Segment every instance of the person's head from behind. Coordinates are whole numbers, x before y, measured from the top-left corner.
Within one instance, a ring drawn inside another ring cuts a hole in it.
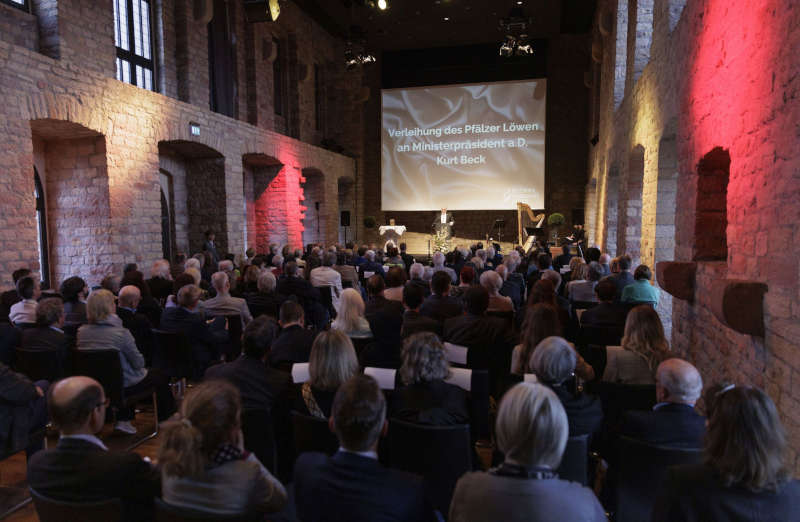
[[[357,373],[359,368],[356,354],[352,342],[347,335],[340,331],[332,329],[318,334],[312,346],[309,361],[309,382],[314,388],[331,391],[337,389],[344,382]]]
[[[626,271],[630,269],[632,261],[629,255],[626,254],[619,257],[617,261],[617,265],[620,271]]]
[[[36,308],[36,324],[40,327],[48,327],[52,326],[59,327],[63,325],[65,314],[62,300],[58,298],[45,298],[38,302]]]
[[[269,353],[273,342],[278,332],[278,326],[274,319],[264,315],[252,319],[245,328],[242,335],[242,346],[244,354],[249,357],[260,360],[264,360]]]
[[[490,296],[498,296],[503,283],[502,277],[497,273],[495,271],[489,270],[480,275],[480,283],[483,288],[485,288]]]
[[[189,310],[194,310],[198,305],[202,291],[199,287],[193,284],[182,286],[177,294],[177,301],[178,305]]]
[[[197,385],[188,391],[181,406],[180,419],[172,422],[165,426],[163,437],[158,453],[158,460],[163,472],[168,476],[187,477],[196,477],[205,472],[219,448],[224,445],[232,445],[236,443],[240,427],[241,401],[239,391],[230,383],[220,380],[210,380]]]
[[[445,259],[445,255],[440,251],[435,252],[432,257],[432,262],[434,267],[441,267],[444,265]]]
[[[90,324],[96,324],[102,322],[115,313],[115,306],[114,297],[112,293],[104,289],[93,291],[87,302],[87,319]]]
[[[16,285],[17,282],[24,277],[31,275],[32,271],[27,267],[23,267],[13,271],[12,276],[13,283]]]
[[[334,399],[331,418],[329,422],[331,430],[335,433],[341,446],[348,451],[361,452],[376,450],[379,437],[386,432],[386,402],[384,396],[377,383],[372,377],[359,374],[350,378],[339,387]]]
[[[170,264],[168,260],[164,259],[161,259],[154,262],[151,269],[151,277],[156,278],[171,279],[170,268]]]
[[[496,267],[495,271],[498,276],[500,276],[501,280],[502,281],[506,281],[508,276],[508,268],[505,264],[501,264]]]
[[[616,285],[613,281],[607,280],[601,280],[595,287],[595,292],[600,302],[612,303],[615,300],[617,291]]]
[[[135,310],[141,301],[141,293],[137,287],[132,285],[128,285],[121,288],[118,297],[118,305],[121,307]]]
[[[572,273],[571,279],[575,279],[581,278],[584,274],[585,266],[585,260],[581,257],[573,257],[569,263],[569,268]]]
[[[586,273],[586,279],[589,281],[596,282],[600,280],[602,276],[602,269],[599,263],[593,260],[588,266]]]
[[[464,298],[466,311],[470,314],[480,316],[485,314],[489,304],[489,295],[486,289],[481,286],[471,286],[466,292]]]
[[[279,312],[279,323],[282,328],[287,328],[294,325],[304,326],[304,309],[300,304],[292,300],[286,300],[281,306]]]
[[[636,267],[634,274],[634,279],[638,281],[639,280],[643,280],[648,281],[652,279],[652,272],[650,268],[643,264]]]
[[[542,340],[535,348],[531,357],[530,366],[533,371],[543,383],[554,386],[560,385],[573,376],[577,360],[576,352],[564,338],[556,336],[550,336]]]
[[[552,304],[538,303],[526,308],[523,322],[521,339],[522,351],[518,360],[518,367],[513,369],[515,373],[520,374],[533,371],[530,365],[532,354],[541,341],[549,337],[562,335],[562,329],[557,309]]]
[[[537,258],[537,266],[539,270],[546,270],[552,267],[552,259],[550,254],[544,253],[540,253]]]
[[[335,265],[337,260],[337,256],[336,252],[332,252],[328,251],[330,252],[325,253],[323,257],[322,265],[326,267],[331,267]]]
[[[275,277],[273,273],[269,271],[265,271],[260,275],[258,276],[257,285],[258,291],[261,293],[269,294],[275,291],[277,282]]]
[[[100,285],[101,287],[110,291],[115,295],[119,293],[120,288],[121,276],[114,274],[109,274],[103,278]]]
[[[412,280],[416,279],[421,280],[423,279],[425,270],[423,264],[416,262],[411,265],[409,271],[409,275]]]
[[[687,404],[693,406],[700,396],[703,388],[703,382],[700,374],[694,366],[688,362],[677,358],[671,358],[662,362],[658,367],[656,373],[656,394],[658,403],[669,402]]]
[[[475,269],[471,266],[464,266],[460,272],[460,280],[463,285],[468,286],[473,284],[475,279]]]
[[[91,378],[83,376],[67,377],[53,385],[48,390],[47,404],[50,418],[62,435],[70,435],[83,434],[92,435],[99,432],[104,426],[107,403],[103,388],[98,382]]]
[[[365,252],[365,257],[368,261],[373,262],[375,261],[376,254],[374,250],[370,249]]]
[[[604,253],[600,255],[599,259],[599,263],[602,265],[608,265],[611,261],[611,257],[608,253]]]
[[[622,347],[638,354],[646,360],[651,371],[655,375],[656,368],[669,352],[669,345],[665,337],[662,323],[656,311],[649,304],[635,306],[627,315],[622,343]]]
[[[567,417],[561,402],[552,390],[542,384],[528,383],[519,383],[506,393],[501,400],[496,423],[497,443],[499,448],[505,455],[506,460],[530,468],[542,467],[556,469],[560,463],[568,439],[568,426]]]
[[[25,300],[37,299],[41,294],[39,283],[33,276],[25,276],[16,282],[16,291],[20,299]]]
[[[433,293],[439,296],[444,296],[448,294],[450,289],[451,281],[450,277],[446,271],[438,271],[433,274],[431,281],[431,289]]]
[[[401,287],[406,281],[406,276],[405,271],[403,268],[395,266],[390,268],[386,275],[386,287],[391,288]]]
[[[383,277],[378,274],[374,274],[368,279],[366,284],[368,297],[372,297],[381,296],[386,288],[386,285]]]
[[[758,388],[728,386],[714,391],[715,395],[712,401],[706,401],[708,418],[704,452],[704,462],[714,469],[726,487],[737,486],[753,491],[775,490],[783,483],[791,479],[792,473],[788,457],[787,436],[774,403],[768,395]]]
[[[554,289],[558,289],[560,286],[562,281],[562,277],[559,272],[549,269],[543,271],[541,275],[540,280],[546,280],[551,282]]]
[[[248,285],[253,285],[257,286],[257,282],[260,274],[261,273],[259,267],[253,264],[246,267],[244,272],[243,279],[244,283]]]
[[[411,310],[418,311],[425,298],[423,289],[419,285],[410,284],[403,287],[403,295],[402,297],[403,303],[407,309]]]
[[[541,303],[546,303],[557,307],[557,302],[555,288],[552,282],[546,279],[539,279],[533,286],[530,292],[528,303],[530,305]]]
[[[173,293],[177,295],[181,288],[188,285],[199,285],[201,277],[202,277],[196,269],[192,268],[188,268],[181,274],[176,277],[173,282]]]
[[[223,271],[218,271],[212,275],[211,280],[212,285],[215,289],[219,295],[225,295],[229,292],[230,288],[230,281],[227,273]]]
[[[450,372],[443,346],[437,335],[430,332],[421,332],[412,335],[404,341],[401,353],[402,363],[399,373],[402,382],[407,385],[423,382],[428,382],[445,379],[449,376]]]

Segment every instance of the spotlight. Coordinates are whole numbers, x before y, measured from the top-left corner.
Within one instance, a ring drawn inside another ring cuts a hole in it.
[[[388,5],[386,0],[378,0],[377,5],[380,10],[384,10],[387,9]]]
[[[532,22],[531,18],[526,17],[522,7],[514,7],[510,11],[508,16],[500,20],[500,29],[503,30],[506,36],[499,49],[499,54],[504,57],[532,55],[535,52],[528,36],[528,30]],[[518,1],[518,5],[522,3]]]

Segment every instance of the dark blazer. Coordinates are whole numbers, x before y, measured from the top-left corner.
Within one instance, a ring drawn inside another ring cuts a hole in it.
[[[288,411],[288,404],[291,400],[292,390],[292,380],[289,374],[269,367],[260,360],[243,354],[234,361],[209,367],[205,373],[205,379],[221,379],[226,380],[235,385],[240,392],[243,409],[256,409],[272,412],[277,404]]]
[[[587,434],[595,434],[601,431],[604,416],[601,403],[598,397],[585,393],[574,394],[563,385],[550,387],[556,394],[560,400],[566,412],[569,426],[569,437]]]
[[[37,327],[35,328],[29,328],[22,331],[21,348],[28,350],[43,351],[53,352],[53,356],[57,358],[62,372],[61,376],[66,375],[67,366],[69,361],[70,349],[74,344],[75,339],[71,339],[65,333],[57,331],[49,327]]]
[[[354,522],[425,521],[433,519],[433,512],[426,500],[421,477],[404,472],[383,467],[377,460],[347,452],[338,452],[331,457],[318,453],[304,453],[297,459],[294,470],[295,501],[298,519],[308,522],[322,521],[333,522],[341,521]]]
[[[367,303],[365,309],[365,316],[370,325],[373,336],[376,340],[398,340],[400,335],[403,321],[404,309],[402,303],[384,298],[383,296],[373,296]]]
[[[205,321],[202,313],[193,313],[182,307],[171,307],[163,309],[160,328],[167,331],[183,333],[190,342],[196,361],[201,364],[207,364],[219,354],[219,345],[227,340],[227,334],[223,335],[212,333]]]
[[[299,277],[289,277],[283,276],[278,278],[277,287],[277,292],[285,296],[295,295],[301,300],[301,304],[306,301],[311,300],[319,302],[321,298],[319,290],[312,286],[310,282]]]
[[[361,275],[365,272],[373,272],[378,275],[385,276],[385,272],[382,264],[377,261],[377,255],[376,257],[376,261],[372,261],[366,260],[361,266]]]
[[[423,291],[426,298],[431,295],[430,283],[420,279],[410,279],[405,285],[414,285],[420,287]]]
[[[703,464],[670,467],[653,510],[652,522],[699,522],[703,521],[728,522],[797,521],[800,514],[800,481],[792,480],[782,485],[777,492],[766,491],[757,493],[738,486],[725,487],[712,468]]]
[[[86,304],[79,301],[71,302],[64,302],[65,323],[78,323],[83,324],[87,322]]]
[[[458,386],[447,383],[442,380],[420,382],[399,388],[392,393],[391,417],[405,421],[428,425],[444,426],[470,423],[467,399],[467,392]]]
[[[8,315],[11,307],[15,304],[20,301],[19,295],[15,289],[11,289],[4,292],[0,295],[0,322],[10,322]]]
[[[304,363],[309,361],[311,348],[318,333],[316,330],[311,330],[303,328],[298,325],[293,325],[286,328],[282,329],[272,344],[270,353],[268,357],[268,363],[274,367],[282,363]]]
[[[404,339],[416,333],[423,332],[430,332],[435,334],[441,338],[442,334],[442,323],[431,318],[423,316],[418,312],[411,310],[406,310],[403,316],[403,321],[401,333],[401,337]]]
[[[634,281],[633,275],[628,271],[621,272],[608,276],[607,279],[611,281],[616,285],[617,289],[615,300],[615,303],[620,303],[622,294],[624,288],[628,285],[633,283]]]
[[[618,303],[608,303],[602,302],[594,307],[584,311],[580,319],[581,325],[594,326],[617,327],[624,329],[626,319],[629,308]]]
[[[152,509],[152,499],[160,493],[160,479],[157,471],[135,453],[106,451],[90,442],[78,439],[60,439],[55,449],[37,452],[29,461],[27,479],[31,488],[48,497],[58,500],[77,502],[87,502],[104,500],[112,498],[122,498],[126,506],[126,520],[135,520],[141,516],[143,510]]]
[[[215,265],[220,261],[219,253],[218,252],[216,243],[209,240],[205,240],[203,244],[202,250],[209,252]]]
[[[277,319],[279,316],[279,310],[286,297],[275,292],[268,293],[256,292],[245,292],[244,296],[250,312],[254,318],[260,315],[265,314]]]
[[[685,404],[667,403],[651,411],[628,411],[624,413],[622,423],[621,434],[639,440],[652,444],[692,448],[702,448],[705,431],[705,418],[696,412],[693,407]]]
[[[6,322],[0,322],[0,362],[9,366],[13,366],[15,359],[15,347],[20,346],[21,330],[13,326],[8,320],[8,315],[6,312]]]
[[[138,349],[148,362],[151,360],[153,348],[153,342],[152,330],[153,326],[149,320],[145,315],[138,312],[132,312],[127,309],[117,307],[116,312],[118,317],[122,320],[123,326],[130,331],[134,338]]]
[[[524,290],[523,283],[516,278],[513,279],[509,277],[508,279],[504,281],[499,293],[503,296],[509,297],[512,301],[515,310],[519,310],[522,305]]]
[[[500,318],[468,314],[445,320],[443,330],[443,336],[444,340],[454,344],[468,347],[468,366],[473,369],[504,368],[506,373],[510,367],[512,340],[507,322]]]
[[[570,254],[561,254],[554,259],[553,264],[554,269],[558,271],[561,267],[568,266],[571,260],[574,256]]]
[[[4,364],[0,364],[0,453],[7,451],[18,451],[28,446],[28,439],[31,428],[30,405],[38,396],[35,385],[25,376],[12,370]]]
[[[173,286],[173,281],[171,281],[162,277],[154,277],[146,280],[146,283],[150,289],[151,294],[156,300],[165,299],[172,294]]]
[[[420,308],[420,314],[429,317],[438,321],[444,321],[447,319],[459,316],[463,314],[463,308],[461,300],[451,296],[440,296],[432,293],[423,303]]]

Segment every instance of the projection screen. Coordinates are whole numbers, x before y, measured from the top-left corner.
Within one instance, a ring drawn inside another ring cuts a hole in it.
[[[381,180],[382,184],[382,211],[409,211],[436,210],[445,207],[451,210],[492,210],[515,209],[518,201],[528,204],[532,209],[544,209],[545,120],[546,114],[546,79],[520,81],[382,90]]]

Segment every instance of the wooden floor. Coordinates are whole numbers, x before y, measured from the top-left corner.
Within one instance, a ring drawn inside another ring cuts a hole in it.
[[[137,413],[134,423],[138,430],[137,435],[126,435],[113,432],[112,424],[107,424],[99,436],[109,449],[123,451],[137,440],[152,432],[153,426],[153,414],[148,411]],[[26,476],[26,457],[23,451],[6,460],[0,462],[0,485],[20,487],[28,498]],[[28,503],[25,507],[2,519],[5,522],[38,522],[39,520],[32,503]],[[157,436],[142,444],[133,450],[140,455],[155,459],[159,443],[159,437]],[[48,447],[54,447],[57,442],[57,434],[53,433],[48,438]],[[8,506],[3,506],[1,511],[5,511]]]

